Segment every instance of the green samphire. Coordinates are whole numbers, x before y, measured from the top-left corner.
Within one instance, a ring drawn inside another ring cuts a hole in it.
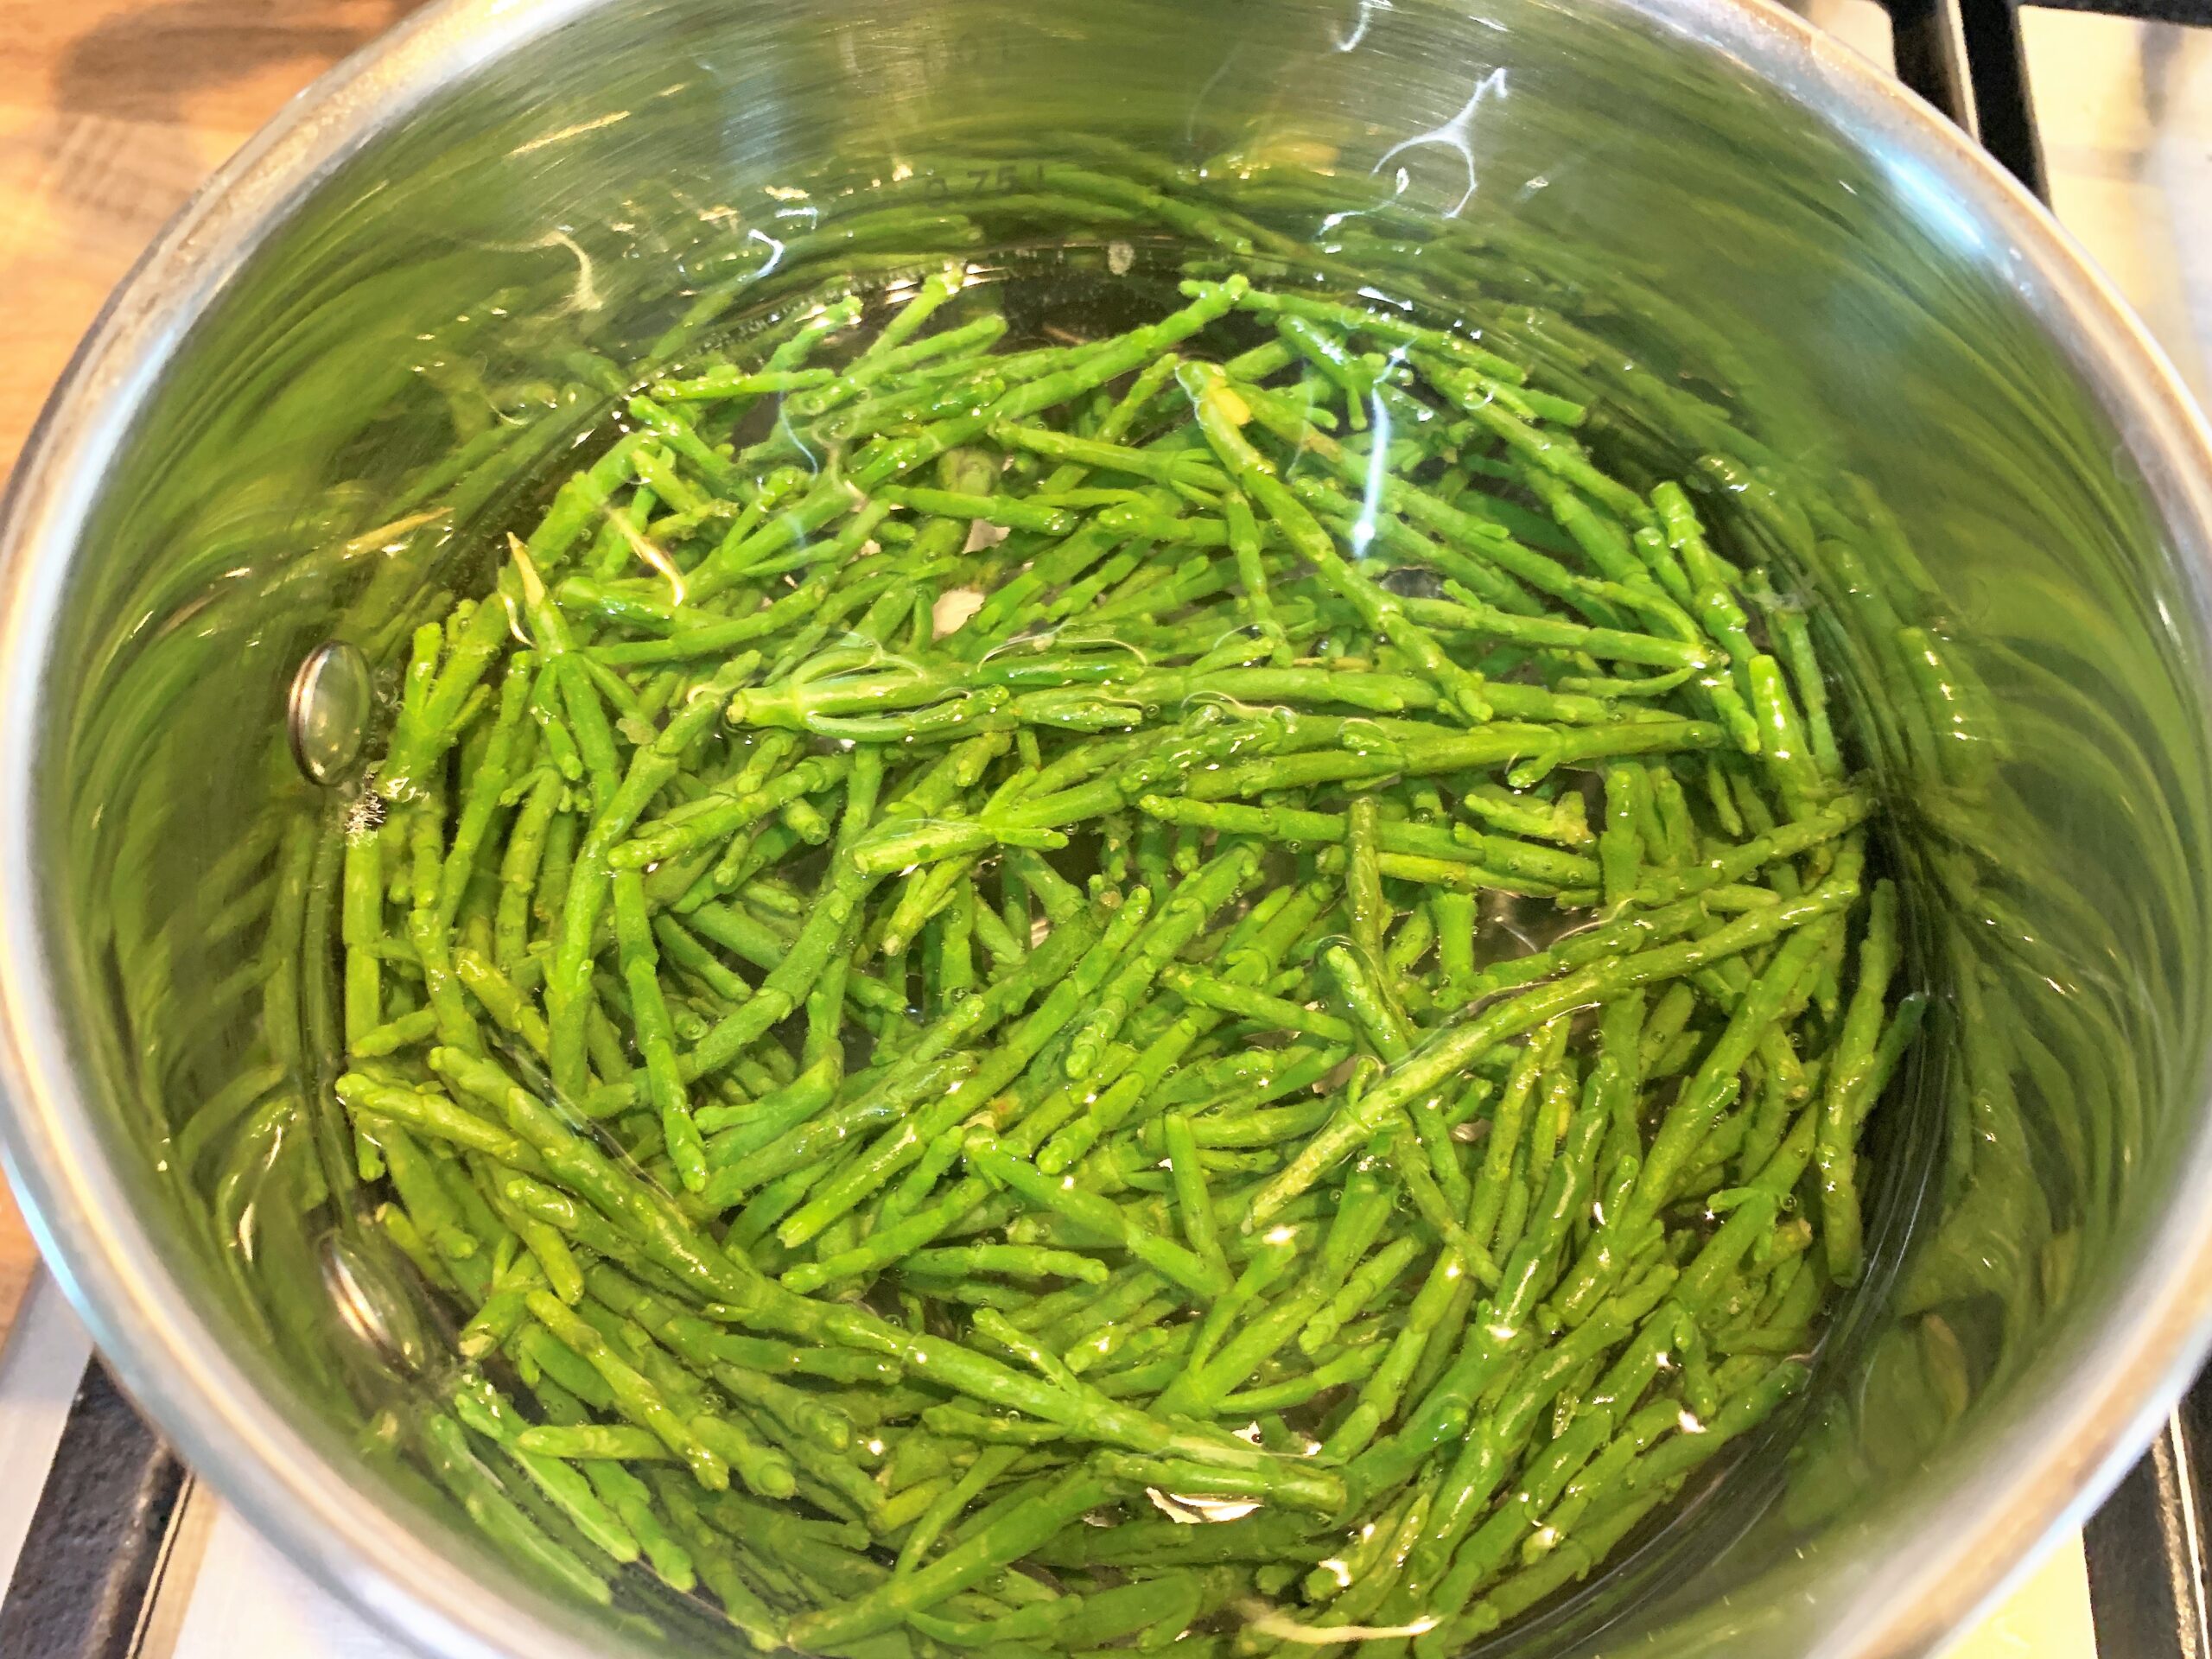
[[[389,741],[317,867],[339,873],[346,1071],[334,1081],[375,1224],[461,1322],[450,1376],[413,1428],[444,1481],[518,1560],[604,1600],[613,1567],[641,1559],[764,1646],[837,1653],[870,1638],[1088,1651],[1119,1639],[1242,1654],[1364,1633],[1446,1655],[1586,1574],[1717,1453],[1802,1386],[1831,1288],[1861,1276],[1857,1141],[1926,1001],[1885,1005],[1901,950],[1896,885],[1862,881],[1872,796],[1850,784],[1804,612],[1714,547],[1677,481],[1620,482],[1581,448],[1587,388],[1495,336],[1319,289],[1196,280],[1164,318],[1084,340],[1078,315],[990,284],[964,264],[794,316],[666,370],[499,562],[488,592],[415,626]],[[477,1491],[490,1468],[536,1489],[565,1528]],[[1112,196],[1113,177],[1063,167],[1057,185]]]

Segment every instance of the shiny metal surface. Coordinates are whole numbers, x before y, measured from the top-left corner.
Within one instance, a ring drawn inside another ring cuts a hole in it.
[[[303,658],[293,680],[286,707],[287,737],[296,764],[308,781],[326,786],[339,782],[361,757],[374,709],[372,670],[358,645],[334,639],[316,646]]]
[[[2203,428],[2137,328],[2042,213],[1894,85],[1783,13],[1737,0],[1109,3],[1061,13],[976,0],[930,7],[708,0],[484,0],[436,8],[334,75],[227,168],[124,289],[48,413],[0,523],[0,1132],[42,1239],[129,1385],[190,1459],[304,1566],[430,1652],[555,1656],[736,1649],[686,1607],[571,1607],[514,1575],[382,1443],[327,1282],[325,1236],[350,1213],[342,1157],[315,1156],[327,1057],[314,1039],[314,865],[323,813],[283,741],[283,699],[302,653],[334,637],[384,662],[428,586],[465,580],[472,542],[604,402],[579,353],[626,365],[683,349],[688,319],[733,316],[887,257],[1017,241],[1023,163],[1070,152],[1216,193],[1319,257],[1393,262],[1391,279],[1459,308],[1535,304],[1571,315],[1592,358],[1727,412],[1672,468],[1737,432],[1821,518],[1760,525],[1757,492],[1720,492],[1746,544],[1770,550],[1847,663],[1859,750],[1897,804],[1922,972],[1949,1008],[1891,1109],[1877,1224],[1887,1263],[1846,1310],[1810,1399],[1702,1503],[1503,1646],[1513,1652],[1860,1656],[1922,1652],[1965,1618],[2050,1527],[2081,1514],[2164,1412],[2212,1329],[2212,1116],[2206,1114],[2212,855],[2212,455]],[[915,210],[897,249],[808,230],[841,190]],[[223,1093],[243,1067],[267,1079],[240,1102]],[[473,465],[425,479],[464,442]]]

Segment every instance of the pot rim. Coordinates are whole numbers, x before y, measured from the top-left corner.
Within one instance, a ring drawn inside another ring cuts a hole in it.
[[[77,549],[100,485],[171,351],[270,235],[368,140],[505,53],[613,0],[440,0],[324,74],[213,175],[117,288],[48,402],[0,506],[0,890],[12,898],[0,912],[0,1154],[48,1262],[126,1388],[191,1464],[308,1574],[400,1637],[454,1659],[607,1659],[607,1643],[578,1639],[573,1617],[513,1580],[514,1598],[497,1594],[353,1482],[343,1459],[280,1418],[251,1376],[212,1338],[106,1161],[71,1067],[39,903],[35,801],[41,690],[69,567],[41,550]],[[1942,1500],[1886,1525],[1882,1581],[1861,1585],[1814,1648],[1825,1659],[1866,1659],[1928,1649],[1991,1599],[2061,1527],[2085,1517],[2139,1451],[2186,1383],[2212,1332],[2212,1109],[2199,1113],[2182,1152],[2177,1193],[2124,1289],[2090,1331],[2070,1384],[2016,1417]],[[1585,0],[1721,54],[1873,151],[1909,160],[2005,248],[2016,292],[2077,365],[2126,441],[2199,593],[2190,626],[2202,657],[2212,661],[2212,432],[2140,324],[2049,213],[1949,122],[1859,54],[1768,0]]]

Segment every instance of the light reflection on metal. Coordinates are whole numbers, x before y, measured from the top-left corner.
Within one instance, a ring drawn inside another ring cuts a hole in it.
[[[1408,151],[1437,145],[1455,150],[1466,168],[1466,188],[1452,208],[1445,210],[1444,217],[1456,217],[1473,197],[1478,188],[1478,173],[1473,148],[1473,124],[1476,113],[1484,103],[1493,99],[1502,99],[1508,94],[1507,70],[1501,66],[1478,80],[1464,106],[1448,121],[1429,131],[1407,138],[1383,153],[1370,171],[1378,175]],[[1411,180],[1403,167],[1398,168],[1397,193],[1402,195]]]
[[[317,646],[302,660],[292,683],[287,706],[287,734],[293,759],[308,781],[325,787],[344,779],[361,753],[374,698],[367,660],[355,645],[334,639]]]

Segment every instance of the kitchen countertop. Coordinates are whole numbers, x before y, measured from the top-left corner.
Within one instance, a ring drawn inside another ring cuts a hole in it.
[[[23,1294],[35,1261],[35,1251],[26,1227],[3,1186],[0,1184],[0,1341],[4,1341],[6,1332]]]

